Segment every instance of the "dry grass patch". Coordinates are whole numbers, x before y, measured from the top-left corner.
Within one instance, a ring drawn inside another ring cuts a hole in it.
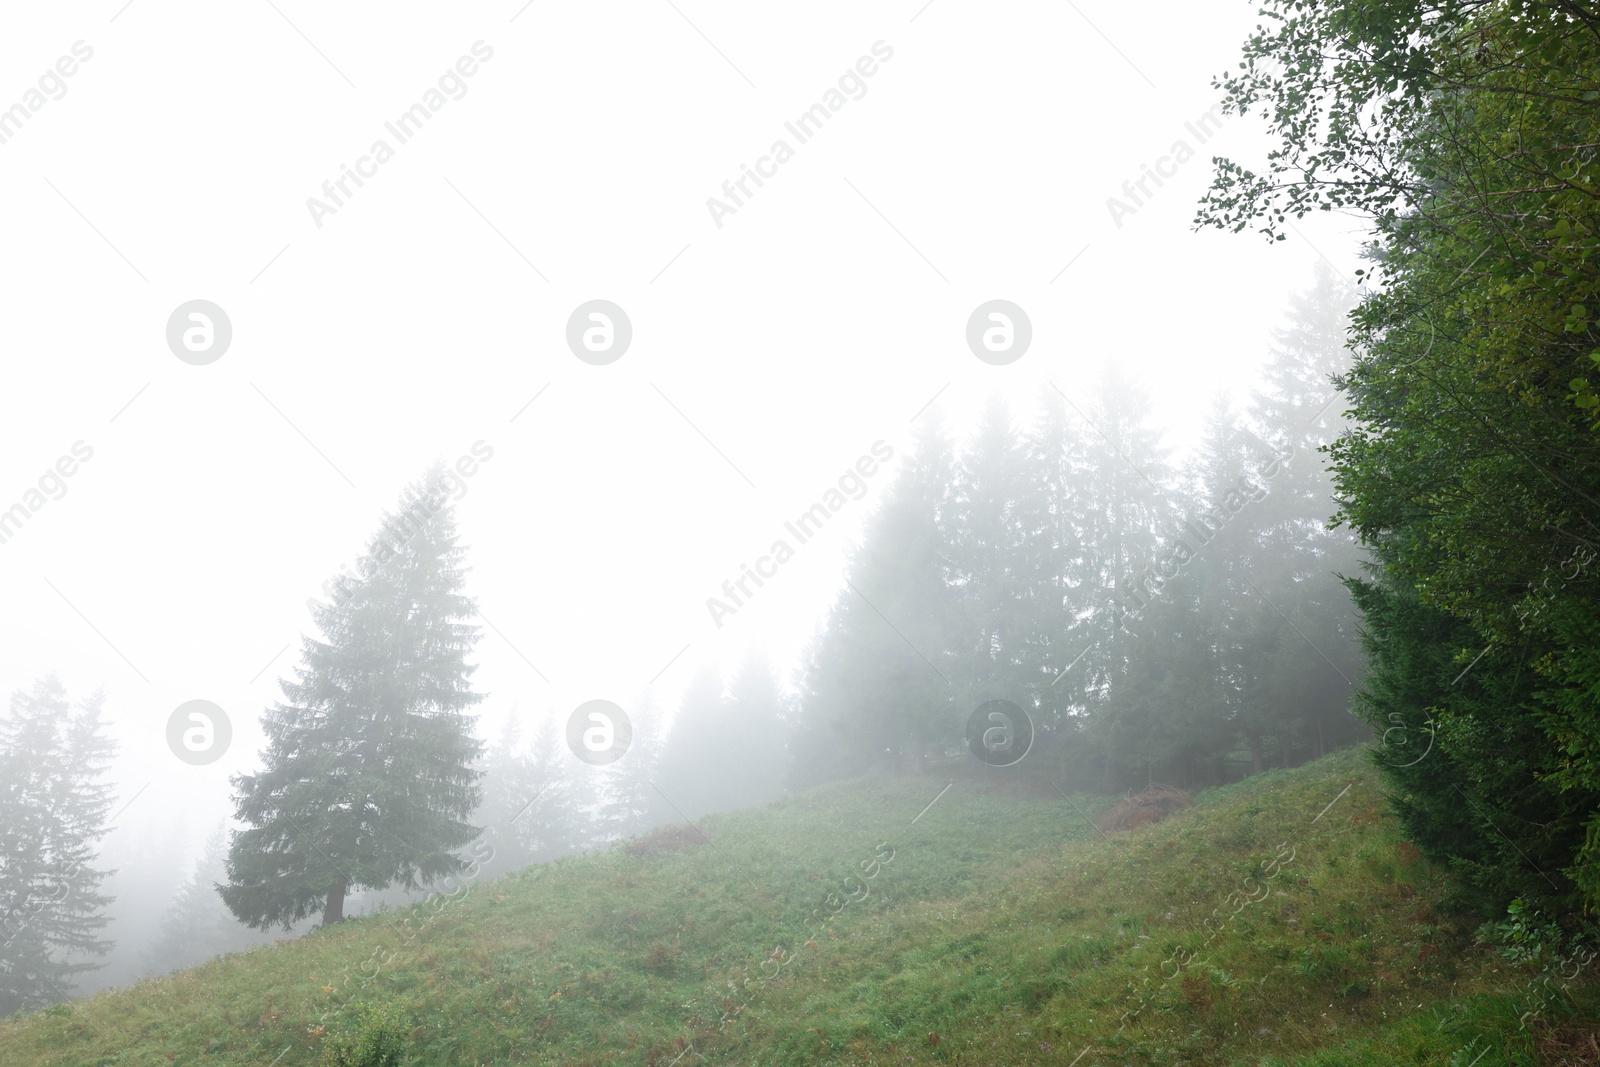
[[[704,845],[706,841],[705,836],[690,824],[685,823],[666,826],[647,834],[632,839],[623,846],[626,853],[631,856],[640,857],[658,854],[668,854],[681,852]]]
[[[1125,831],[1166,819],[1176,812],[1193,806],[1194,800],[1184,791],[1171,786],[1155,785],[1139,793],[1131,795],[1104,813],[1098,821],[1099,829],[1105,832]]]

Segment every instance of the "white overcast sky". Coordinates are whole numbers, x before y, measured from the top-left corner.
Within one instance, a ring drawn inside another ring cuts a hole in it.
[[[0,148],[3,387],[0,391],[0,511],[18,502],[79,439],[95,454],[0,552],[0,687],[6,694],[53,670],[75,696],[103,686],[123,756],[115,772],[123,800],[149,787],[118,821],[137,835],[186,818],[197,838],[223,813],[229,775],[255,766],[262,710],[310,624],[304,601],[359,550],[404,483],[484,442],[492,448],[457,512],[471,559],[470,589],[493,624],[477,650],[487,716],[559,714],[599,696],[630,706],[647,688],[667,707],[700,661],[730,663],[756,645],[789,670],[837,590],[849,542],[893,475],[893,465],[719,631],[704,604],[880,438],[901,451],[930,397],[958,429],[994,389],[1025,409],[1045,379],[1077,397],[1110,359],[1144,380],[1175,446],[1192,439],[1216,390],[1247,390],[1291,294],[1309,285],[1320,253],[1349,274],[1359,235],[1347,218],[1316,217],[1289,243],[1190,229],[1213,152],[1260,160],[1260,123],[1233,119],[1138,212],[1114,226],[1105,201],[1188,134],[1256,19],[1254,0],[976,4],[966,0],[751,5],[715,0],[349,5],[99,0],[83,5],[9,5],[0,20],[0,109],[19,103],[79,40],[94,53]],[[168,753],[163,729],[175,706],[198,697],[227,709],[236,737],[220,762],[191,768]],[[964,343],[967,316],[995,297],[1023,306],[1035,331],[1030,351],[1009,367],[980,363]],[[615,301],[632,318],[632,347],[608,367],[581,363],[564,343],[568,315],[595,297]],[[191,299],[215,301],[232,319],[231,348],[207,367],[184,364],[166,346],[167,318]],[[784,130],[881,41],[894,53],[808,144]],[[384,129],[481,43],[493,54],[405,145]],[[783,137],[795,155],[718,229],[705,202]],[[305,203],[381,138],[396,152],[318,229]]]

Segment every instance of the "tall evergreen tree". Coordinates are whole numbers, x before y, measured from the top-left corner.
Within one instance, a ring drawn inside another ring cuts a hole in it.
[[[1374,233],[1364,300],[1354,316],[1355,361],[1341,381],[1355,422],[1333,445],[1341,511],[1383,568],[1375,588],[1449,617],[1446,623],[1367,595],[1362,604],[1372,649],[1394,649],[1419,678],[1369,677],[1368,694],[1398,701],[1431,695],[1434,702],[1417,708],[1361,700],[1363,711],[1434,719],[1456,774],[1390,773],[1391,781],[1440,812],[1466,794],[1505,796],[1535,816],[1493,825],[1462,820],[1440,851],[1477,864],[1526,828],[1544,844],[1570,841],[1573,823],[1586,827],[1581,846],[1564,845],[1531,863],[1505,854],[1494,861],[1502,908],[1516,883],[1541,882],[1551,916],[1600,905],[1600,723],[1593,680],[1600,676],[1600,613],[1591,571],[1566,562],[1600,544],[1600,400],[1593,377],[1600,355],[1597,164],[1599,45],[1592,5],[1269,0],[1236,70],[1220,80],[1224,113],[1263,116],[1273,143],[1263,168],[1221,160],[1198,222],[1280,238],[1297,215],[1334,207],[1364,216]],[[1431,631],[1453,641],[1461,684],[1436,689],[1433,662],[1415,653],[1417,636]],[[1545,737],[1519,734],[1531,721]]]
[[[925,754],[960,742],[962,720],[947,672],[955,615],[949,572],[948,514],[952,464],[950,443],[932,411],[924,417],[913,452],[901,458],[901,466],[848,565],[847,580],[811,650],[792,747],[793,778],[797,784],[860,773],[872,766],[902,768]]]
[[[1027,495],[1025,457],[1007,407],[997,396],[988,402],[974,434],[955,466],[950,504],[945,523],[955,616],[950,672],[957,706],[974,708],[992,698],[1031,702],[1029,678],[1025,676],[1024,654],[1029,616],[1024,608],[1028,592],[1018,571],[1024,534],[1018,510]]]
[[[1238,681],[1234,667],[1238,639],[1233,627],[1238,602],[1235,569],[1251,543],[1246,519],[1227,510],[1238,503],[1246,469],[1245,434],[1221,397],[1214,404],[1200,444],[1181,478],[1170,489],[1174,505],[1151,567],[1136,578],[1134,599],[1142,605],[1126,627],[1127,682],[1112,704],[1122,740],[1113,753],[1116,779],[1142,785],[1154,779],[1188,784],[1220,780],[1222,756],[1231,746],[1238,703]]]
[[[1549,745],[1535,716],[1499,713],[1502,708],[1529,704],[1540,681],[1534,671],[1497,669],[1486,661],[1466,671],[1458,653],[1476,639],[1470,627],[1427,603],[1395,574],[1375,567],[1373,576],[1349,582],[1367,626],[1363,639],[1370,656],[1356,706],[1380,733],[1374,753],[1391,787],[1389,797],[1407,838],[1431,858],[1448,865],[1460,877],[1451,895],[1458,901],[1492,915],[1518,896],[1538,912],[1554,916],[1569,910],[1576,892],[1571,861],[1585,843],[1585,819],[1600,805],[1600,789],[1551,790],[1540,781],[1560,773],[1566,754]]]
[[[1092,607],[1086,564],[1088,519],[1078,487],[1087,470],[1090,427],[1069,410],[1065,396],[1052,387],[1041,390],[1038,414],[1021,445],[1025,458],[1024,480],[1015,509],[1019,540],[1012,569],[1021,594],[1016,604],[1022,645],[1017,651],[1021,687],[1029,695],[1041,750],[1054,744],[1065,745],[1078,725],[1084,699],[1083,672],[1073,671],[1075,657],[1083,650],[1073,643],[1076,626]]]
[[[6,716],[0,718],[0,940],[0,1017],[64,1000],[73,987],[73,977],[99,966],[89,960],[110,951],[111,944],[96,935],[108,922],[103,912],[111,899],[98,890],[109,873],[94,866],[100,838],[106,833],[112,788],[101,779],[115,751],[100,720],[104,697],[96,692],[73,709],[60,682],[52,675],[36,683],[30,691],[13,693]]]
[[[1309,756],[1321,755],[1333,744],[1354,741],[1357,724],[1348,711],[1361,658],[1354,607],[1340,576],[1358,574],[1362,557],[1349,530],[1329,528],[1338,504],[1326,450],[1348,423],[1343,414],[1346,403],[1334,382],[1351,364],[1347,340],[1354,294],[1326,265],[1319,265],[1313,286],[1293,298],[1286,326],[1276,332],[1262,387],[1254,392],[1247,418],[1256,440],[1253,465],[1256,471],[1275,470],[1265,497],[1247,513],[1257,534],[1256,565],[1251,571],[1257,629],[1265,635],[1260,647],[1275,646],[1279,653],[1270,670],[1279,677],[1277,707],[1280,762],[1290,764],[1292,751],[1302,743]]]
[[[1219,687],[1220,706],[1214,708],[1220,731],[1213,743],[1224,752],[1240,744],[1249,754],[1252,773],[1265,769],[1268,754],[1281,738],[1284,712],[1293,707],[1293,696],[1276,666],[1299,651],[1295,646],[1284,647],[1288,627],[1273,609],[1285,592],[1262,575],[1264,569],[1277,576],[1280,562],[1272,558],[1264,533],[1274,523],[1268,516],[1268,500],[1288,476],[1285,470],[1233,412],[1220,404],[1214,411],[1192,470],[1198,498],[1175,535],[1196,545],[1195,561],[1187,568],[1200,596],[1200,629],[1209,645]]]
[[[1157,565],[1159,594],[1130,633],[1154,637],[1130,653],[1129,674],[1140,696],[1134,707],[1119,706],[1115,721],[1137,740],[1138,753],[1126,752],[1146,773],[1171,763],[1176,778],[1208,781],[1222,774],[1217,759],[1238,743],[1255,771],[1323,753],[1330,744],[1351,741],[1356,723],[1346,711],[1360,651],[1354,645],[1353,610],[1338,575],[1357,566],[1350,537],[1328,531],[1326,523],[1336,504],[1321,447],[1331,441],[1341,420],[1332,378],[1347,361],[1343,344],[1350,292],[1324,269],[1311,290],[1295,299],[1286,328],[1279,330],[1259,389],[1243,421],[1219,399],[1176,499],[1175,525],[1164,532]],[[1162,680],[1181,682],[1167,691]]]
[[[1072,633],[1084,654],[1073,670],[1080,671],[1087,709],[1086,728],[1099,755],[1106,789],[1118,787],[1119,748],[1133,740],[1131,724],[1120,724],[1116,710],[1119,687],[1128,679],[1129,642],[1152,595],[1142,580],[1156,561],[1160,530],[1169,525],[1174,508],[1171,473],[1158,431],[1151,425],[1151,408],[1147,393],[1113,366],[1102,377],[1092,403],[1077,412],[1091,427],[1085,474],[1078,487],[1086,520],[1084,538],[1091,547],[1080,565],[1091,596],[1085,614]]]
[[[398,883],[409,891],[466,868],[457,852],[480,832],[466,821],[481,799],[473,762],[482,750],[466,711],[483,698],[470,689],[468,656],[477,638],[474,602],[463,594],[464,557],[439,468],[403,493],[400,513],[386,516],[359,563],[358,576],[316,618],[325,639],[304,638],[296,680],[280,682],[284,698],[262,718],[268,744],[261,772],[234,778],[237,818],[248,826],[231,840],[223,898],[236,916],[253,927],[287,926],[322,906],[324,924],[342,920],[345,894],[358,887],[379,889]]]

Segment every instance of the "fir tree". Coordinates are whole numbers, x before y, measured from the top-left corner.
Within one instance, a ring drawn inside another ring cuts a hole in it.
[[[959,707],[975,708],[989,699],[1027,700],[1027,679],[1022,672],[1028,593],[1017,570],[1023,534],[1017,511],[1025,495],[1026,473],[1020,443],[1005,405],[996,398],[989,401],[975,434],[955,467],[946,538],[949,544],[950,570],[958,622],[951,668],[958,681],[954,692]]]
[[[401,514],[387,516],[359,563],[359,580],[349,581],[316,618],[325,639],[304,638],[296,680],[279,683],[285,698],[263,717],[268,746],[261,772],[234,778],[237,818],[249,827],[233,836],[222,897],[236,916],[253,927],[287,926],[322,906],[324,924],[341,921],[345,894],[357,888],[381,889],[397,883],[408,892],[466,868],[457,852],[480,832],[466,821],[482,799],[473,762],[482,750],[466,711],[483,698],[470,690],[468,657],[477,637],[474,602],[463,594],[464,558],[439,469],[403,494]]]
[[[1335,378],[1350,366],[1346,343],[1353,292],[1324,265],[1319,265],[1313,287],[1293,299],[1287,325],[1276,332],[1262,387],[1253,394],[1247,420],[1255,438],[1253,470],[1277,472],[1265,482],[1269,492],[1249,513],[1258,538],[1252,550],[1260,564],[1252,569],[1255,625],[1263,647],[1274,644],[1280,652],[1271,669],[1278,679],[1276,701],[1279,763],[1291,764],[1295,747],[1304,747],[1308,756],[1322,755],[1331,745],[1356,740],[1358,724],[1348,711],[1361,660],[1354,606],[1340,576],[1358,574],[1362,559],[1352,533],[1328,526],[1338,505],[1326,450],[1347,424]]]
[[[60,683],[53,675],[12,696],[7,714],[0,718],[0,940],[0,1017],[64,1000],[72,989],[74,976],[98,967],[87,959],[108,953],[112,944],[96,936],[108,921],[103,912],[111,900],[98,889],[111,872],[95,869],[98,841],[107,831],[112,787],[100,780],[114,752],[101,720],[103,696],[97,693],[72,708]]]
[[[1157,596],[1147,581],[1157,560],[1158,531],[1170,526],[1175,503],[1170,492],[1171,475],[1157,431],[1150,425],[1150,403],[1144,391],[1114,368],[1104,375],[1087,410],[1077,412],[1090,425],[1086,471],[1078,489],[1085,521],[1084,540],[1091,547],[1080,566],[1089,594],[1084,615],[1071,635],[1085,652],[1073,671],[1082,671],[1087,724],[1100,755],[1105,789],[1118,787],[1119,748],[1135,736],[1130,723],[1120,722],[1116,710],[1117,690],[1128,677],[1129,647],[1147,604]]]
[[[1019,539],[1013,568],[1021,593],[1013,608],[1020,616],[1021,648],[1017,650],[1022,688],[1029,694],[1043,750],[1052,737],[1063,745],[1075,730],[1084,700],[1083,672],[1075,669],[1074,659],[1084,650],[1072,641],[1077,623],[1090,609],[1086,556],[1092,547],[1085,540],[1088,520],[1078,488],[1088,466],[1088,427],[1069,410],[1065,396],[1052,387],[1041,390],[1038,416],[1021,444],[1026,460],[1025,479],[1016,509]]]
[[[932,413],[924,416],[915,450],[905,458],[878,511],[869,520],[863,542],[849,564],[846,582],[811,652],[791,753],[793,780],[798,784],[858,773],[874,766],[900,769],[925,754],[959,743],[962,720],[946,669],[956,624],[955,599],[949,579],[948,513],[952,463],[950,445]]]

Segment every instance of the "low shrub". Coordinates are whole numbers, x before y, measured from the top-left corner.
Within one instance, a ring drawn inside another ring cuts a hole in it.
[[[321,1063],[326,1067],[398,1067],[407,1049],[408,1023],[401,1011],[392,1004],[366,1004],[355,1006],[330,1029],[322,1053]]]

